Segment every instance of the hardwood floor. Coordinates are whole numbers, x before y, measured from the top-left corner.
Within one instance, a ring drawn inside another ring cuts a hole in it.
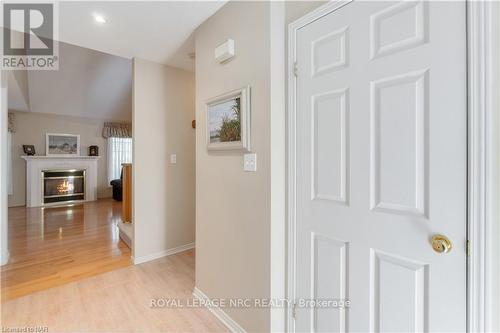
[[[189,250],[184,252],[139,265],[131,266],[8,301],[2,304],[2,328],[23,327],[47,327],[48,332],[227,332],[226,328],[205,308],[186,307],[182,308],[151,308],[151,299],[162,298],[169,298],[183,301],[192,300],[191,292],[194,286],[194,250]]]
[[[9,244],[10,258],[9,263],[1,268],[1,286],[3,302],[14,298],[82,279],[91,276],[130,265],[130,249],[119,239],[116,222],[120,220],[121,212],[121,203],[108,199],[72,206],[70,207],[48,208],[31,208],[21,207],[9,208]]]

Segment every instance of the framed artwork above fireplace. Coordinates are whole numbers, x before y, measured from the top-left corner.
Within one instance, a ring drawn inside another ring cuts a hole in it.
[[[80,135],[68,134],[46,133],[46,156],[66,156],[71,155],[76,156],[80,156]]]

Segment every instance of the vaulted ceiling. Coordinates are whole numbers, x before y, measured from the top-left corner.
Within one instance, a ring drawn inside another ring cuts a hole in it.
[[[46,70],[12,71],[9,76],[8,103],[9,110],[25,111],[112,120],[131,120],[132,60],[64,43],[59,43],[59,70]]]
[[[59,18],[57,40],[61,41],[59,45],[59,71],[17,71],[9,75],[9,109],[36,112],[115,120],[131,120],[132,58],[136,57],[188,70],[194,70],[194,59],[188,55],[194,52],[194,41],[193,32],[200,24],[224,5],[226,1],[59,1],[58,5]],[[99,14],[106,22],[101,24],[94,19]]]

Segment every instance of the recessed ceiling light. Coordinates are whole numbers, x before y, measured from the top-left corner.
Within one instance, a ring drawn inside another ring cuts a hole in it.
[[[96,22],[102,24],[106,23],[106,19],[102,15],[98,14],[95,14],[93,15]]]

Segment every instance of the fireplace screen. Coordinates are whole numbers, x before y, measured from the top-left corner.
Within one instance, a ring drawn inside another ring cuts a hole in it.
[[[49,171],[43,171],[43,189],[44,203],[64,202],[67,201],[84,200],[85,196],[85,170],[51,170]]]

